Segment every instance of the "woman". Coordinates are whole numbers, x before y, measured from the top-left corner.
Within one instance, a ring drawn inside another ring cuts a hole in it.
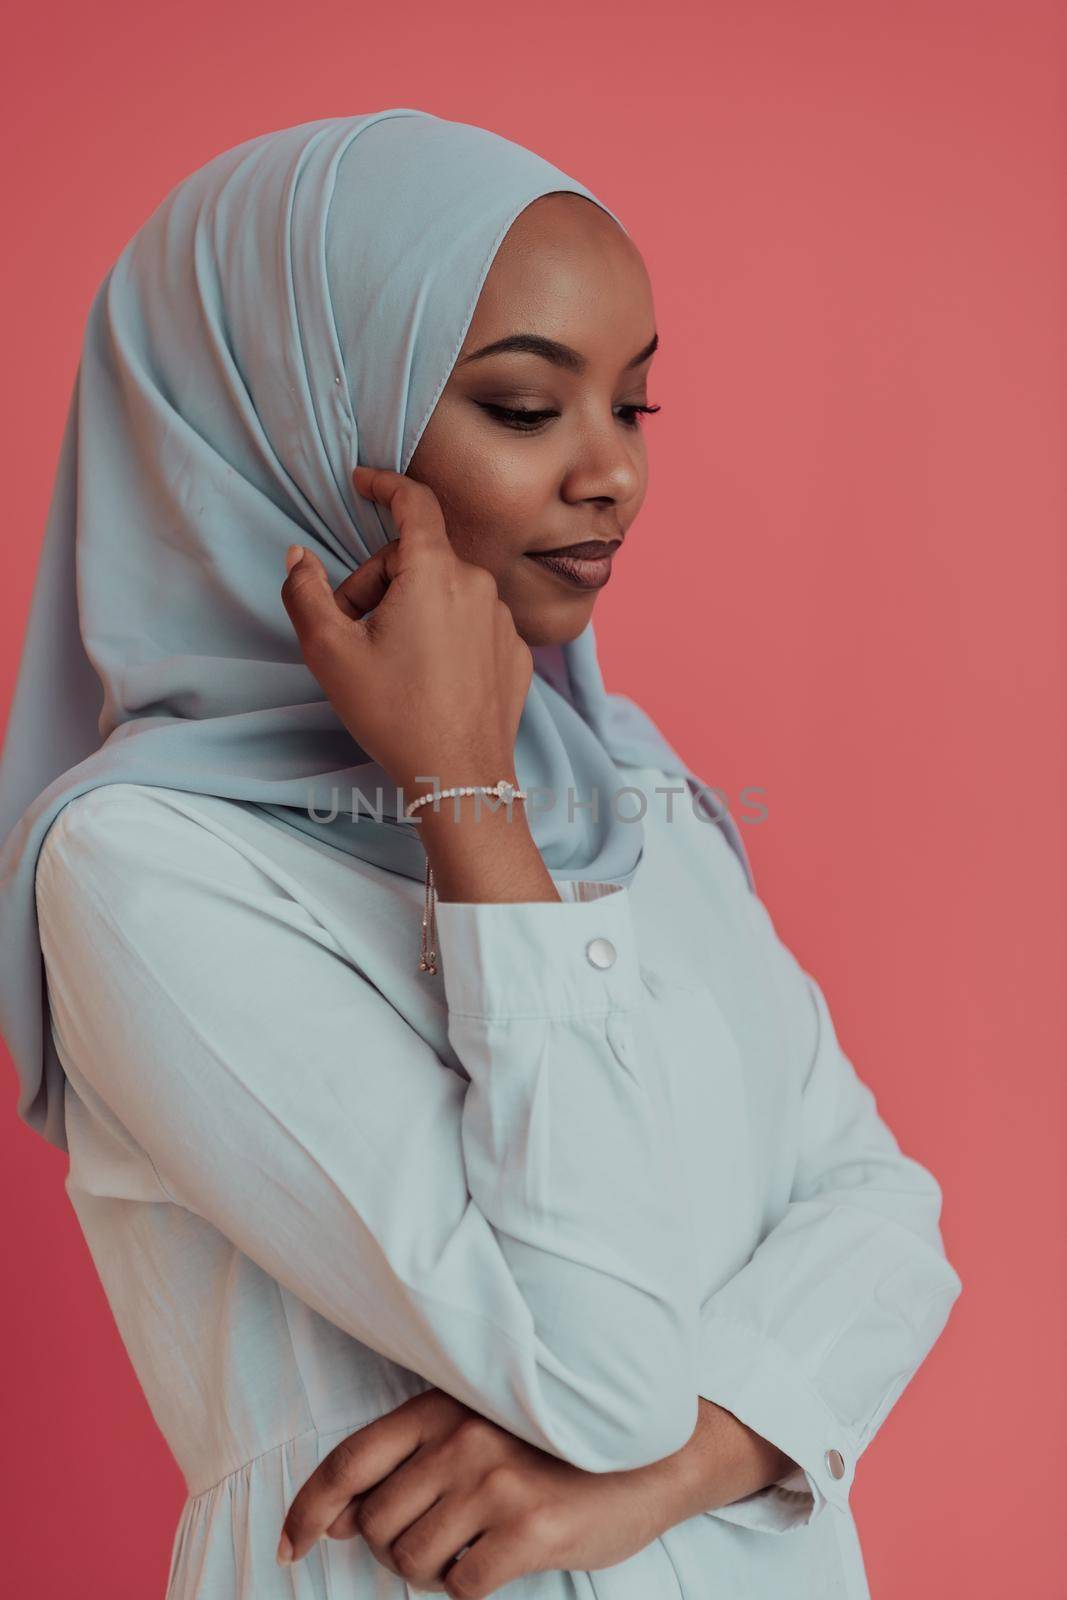
[[[0,1018],[21,1078],[20,1115],[71,1157],[67,1187],[145,1393],[190,1489],[174,1545],[167,1599],[440,1593],[636,1600],[867,1594],[848,1496],[858,1458],[941,1330],[961,1286],[941,1247],[937,1182],[901,1151],[841,1049],[820,987],[779,940],[754,888],[737,826],[634,703],[606,692],[596,662],[591,611],[647,488],[641,423],[657,329],[644,263],[621,222],[581,185],[527,150],[479,129],[403,108],[278,131],[224,153],[176,188],[120,255],[91,308],[0,774],[3,966]]]

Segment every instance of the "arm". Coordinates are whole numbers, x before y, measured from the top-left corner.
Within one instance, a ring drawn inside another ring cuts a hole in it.
[[[741,1422],[733,1413],[702,1396],[699,1400],[698,1424],[692,1436],[676,1455],[643,1468],[639,1474],[626,1474],[647,1484],[663,1508],[661,1531],[699,1514],[730,1505],[790,1477],[800,1469],[778,1447]]]
[[[37,896],[54,1024],[61,1054],[118,1117],[155,1167],[163,1197],[207,1219],[279,1282],[338,1327],[530,1442],[591,1472],[636,1468],[679,1449],[695,1426],[697,1302],[668,1113],[656,1064],[636,1060],[631,1016],[643,1000],[626,890],[581,903],[440,904],[439,921],[450,1039],[470,1081],[468,1086],[355,968],[315,916],[223,838],[168,804],[165,792],[108,786],[78,797],[58,816],[41,851]],[[618,957],[606,971],[588,963],[586,943],[607,937]],[[635,1169],[655,1178],[635,1186]]]
[[[822,989],[780,942],[763,903],[750,894],[749,911],[808,1046],[801,1100],[800,1152],[788,1206],[744,1267],[703,1304],[699,1393],[727,1408],[800,1465],[781,1484],[732,1504],[706,1507],[726,1520],[775,1532],[804,1525],[828,1503],[845,1506],[860,1456],[941,1332],[962,1284],[945,1256],[939,1225],[942,1192],[931,1174],[902,1152],[840,1046]]]

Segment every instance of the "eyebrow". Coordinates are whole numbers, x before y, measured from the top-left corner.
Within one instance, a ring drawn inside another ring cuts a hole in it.
[[[584,372],[588,364],[587,358],[571,347],[543,336],[531,333],[517,333],[493,342],[464,357],[457,365],[463,365],[492,355],[504,353],[530,353],[576,374]],[[659,338],[657,331],[648,344],[626,363],[624,371],[637,367],[650,357],[658,348]]]

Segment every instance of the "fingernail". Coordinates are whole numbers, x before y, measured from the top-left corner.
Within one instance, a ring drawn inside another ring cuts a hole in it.
[[[289,546],[286,552],[285,561],[287,573],[301,560],[304,554],[303,547],[297,544],[294,544]]]
[[[283,1531],[279,1542],[276,1559],[278,1564],[284,1566],[291,1564],[293,1555],[293,1547],[287,1534]]]

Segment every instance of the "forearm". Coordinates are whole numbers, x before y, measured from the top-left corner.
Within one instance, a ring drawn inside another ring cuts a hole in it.
[[[560,897],[529,828],[522,801],[512,802],[510,818],[507,806],[481,795],[442,799],[436,812],[432,806],[421,807],[421,836],[433,871],[438,900],[473,903],[550,901],[560,902]]]
[[[797,1465],[775,1446],[739,1421],[732,1413],[701,1397],[697,1425],[688,1443],[674,1454],[639,1470],[657,1496],[663,1530],[700,1513],[714,1510],[748,1496],[786,1476]]]
[[[458,802],[447,798],[437,810],[423,807],[423,839],[434,874],[439,900],[474,902],[558,901],[560,897],[528,828],[521,802],[512,808],[510,820],[504,807],[476,806],[474,796],[464,796]],[[643,1478],[660,1508],[663,1528],[747,1496],[785,1476],[796,1463],[722,1407],[700,1397],[697,1426],[684,1448],[627,1476]]]

